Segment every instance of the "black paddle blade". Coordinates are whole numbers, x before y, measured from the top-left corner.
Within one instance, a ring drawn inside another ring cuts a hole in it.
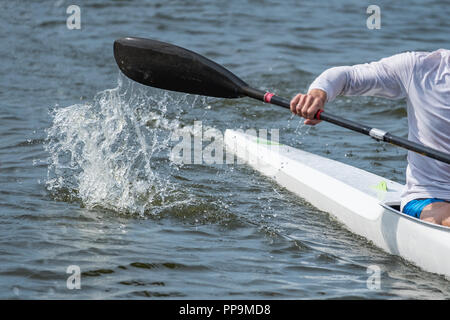
[[[154,40],[139,38],[127,37],[116,40],[114,44],[114,57],[121,71],[128,77],[135,81],[145,85],[168,90],[201,95],[226,98],[236,98],[244,96],[242,88],[248,86],[245,82],[220,65],[196,53],[174,45]]]

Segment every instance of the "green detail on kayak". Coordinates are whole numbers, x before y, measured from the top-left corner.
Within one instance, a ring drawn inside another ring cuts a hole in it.
[[[273,142],[268,140],[257,138],[256,142],[259,144],[274,145],[283,145],[277,142]]]
[[[377,190],[386,192],[388,191],[387,184],[385,181],[381,181],[378,185],[371,187]]]

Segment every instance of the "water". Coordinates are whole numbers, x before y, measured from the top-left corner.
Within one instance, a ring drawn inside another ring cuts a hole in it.
[[[450,297],[449,282],[440,276],[425,272],[398,257],[388,255],[365,240],[351,233],[332,218],[243,165],[179,165],[170,160],[170,151],[176,142],[170,137],[178,130],[195,133],[194,121],[202,121],[203,130],[233,128],[280,129],[281,142],[341,161],[404,183],[405,151],[325,123],[313,128],[306,127],[284,110],[248,99],[228,100],[187,96],[144,87],[121,76],[112,56],[112,41],[123,36],[138,36],[162,40],[192,49],[224,65],[256,87],[288,97],[306,89],[315,76],[330,66],[367,62],[407,50],[431,50],[448,47],[450,9],[446,1],[377,1],[382,11],[382,29],[369,31],[366,26],[368,1],[227,1],[78,1],[81,11],[81,30],[68,30],[66,24],[68,1],[41,1],[1,2],[0,91],[0,298],[36,299],[177,298],[244,298],[319,299],[336,298],[441,299]],[[405,137],[407,132],[405,102],[368,98],[340,98],[327,109]],[[370,290],[367,286],[367,267],[372,265],[381,267],[381,290]],[[74,265],[81,269],[81,290],[69,290],[66,285],[68,267]]]

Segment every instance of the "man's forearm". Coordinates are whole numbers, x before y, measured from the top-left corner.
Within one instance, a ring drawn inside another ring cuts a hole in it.
[[[347,86],[347,82],[349,77],[349,72],[352,68],[348,66],[341,66],[329,69],[325,71],[318,77],[314,81],[309,88],[309,93],[319,90],[325,93],[325,102],[329,102],[334,100],[338,95],[342,94]]]

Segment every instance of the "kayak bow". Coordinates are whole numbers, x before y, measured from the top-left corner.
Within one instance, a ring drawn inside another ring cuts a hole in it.
[[[225,134],[225,146],[239,158],[261,173],[273,179],[280,185],[306,200],[319,209],[333,215],[351,231],[366,238],[385,251],[402,257],[427,271],[444,275],[450,279],[450,228],[422,221],[404,214],[399,211],[401,192],[404,186],[393,181],[352,166],[284,145],[272,144],[264,141],[260,138],[237,131],[227,130]]]

